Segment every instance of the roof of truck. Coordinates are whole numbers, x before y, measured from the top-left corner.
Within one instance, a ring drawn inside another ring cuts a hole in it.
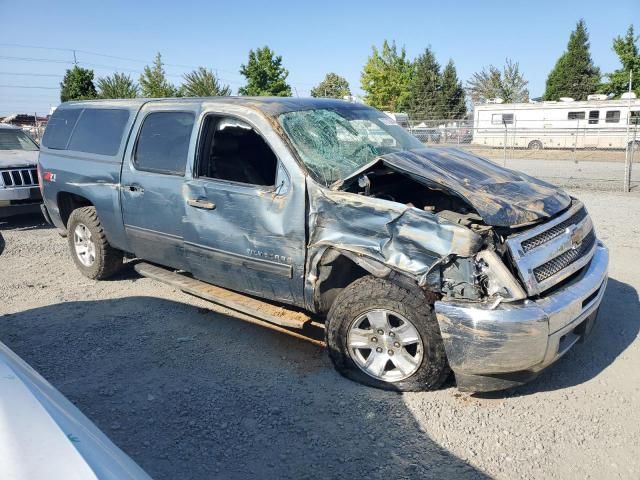
[[[92,105],[105,107],[112,106],[119,106],[139,109],[145,104],[150,102],[183,104],[206,103],[237,104],[256,109],[266,114],[274,116],[293,111],[340,108],[345,109],[354,109],[371,108],[363,104],[349,102],[344,100],[324,98],[273,97],[225,96],[219,97],[192,97],[170,98],[143,98],[108,100],[94,100],[62,103],[58,108],[67,108]]]

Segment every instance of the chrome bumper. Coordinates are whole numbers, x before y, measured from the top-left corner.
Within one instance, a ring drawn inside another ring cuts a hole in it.
[[[0,201],[5,201],[26,200],[34,197],[35,196],[40,197],[39,190],[37,186],[28,186],[24,187],[10,187],[4,188],[0,187]]]
[[[436,302],[435,309],[449,363],[456,376],[458,388],[462,390],[485,391],[507,388],[525,383],[564,354],[585,334],[590,330],[605,290],[607,281],[608,249],[598,241],[593,258],[580,276],[548,295],[535,300],[501,304],[495,309],[485,306],[466,303]]]

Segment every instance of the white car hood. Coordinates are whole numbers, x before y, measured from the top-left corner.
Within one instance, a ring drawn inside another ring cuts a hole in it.
[[[36,165],[38,158],[39,151],[15,150],[0,150],[0,168],[23,167]]]
[[[151,479],[148,475],[129,457],[116,446],[86,417],[59,392],[9,349],[0,342],[0,477],[4,480],[51,479],[85,480],[102,479]]]

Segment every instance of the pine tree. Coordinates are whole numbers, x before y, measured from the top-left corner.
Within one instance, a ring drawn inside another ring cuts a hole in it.
[[[212,71],[203,67],[199,67],[198,69],[184,75],[185,82],[180,89],[181,95],[187,97],[227,96],[231,94],[231,89],[229,85],[223,85]]]
[[[617,97],[629,90],[629,74],[632,70],[632,90],[640,97],[640,49],[637,44],[639,37],[635,36],[633,25],[630,25],[624,37],[617,36],[613,41],[613,49],[619,58],[622,68],[618,69],[611,73],[606,74],[608,81],[599,88],[602,93],[613,94]]]
[[[286,81],[289,72],[282,65],[282,56],[277,56],[268,46],[249,51],[249,59],[246,65],[241,65],[240,73],[247,79],[247,84],[239,89],[239,95],[258,96],[292,96],[291,88]]]
[[[76,65],[71,69],[67,70],[63,80],[60,84],[61,91],[60,94],[61,103],[72,100],[82,100],[96,98],[97,93],[93,82],[94,74],[93,70],[82,68]]]
[[[160,53],[157,53],[152,66],[145,66],[143,73],[140,77],[140,88],[143,97],[156,98],[173,97],[177,95],[177,89],[167,80]]]
[[[462,84],[458,78],[455,66],[453,60],[449,60],[443,71],[442,75],[440,97],[440,119],[463,119],[467,112],[466,103],[466,96]]]
[[[593,63],[589,49],[588,33],[583,19],[577,23],[576,29],[571,33],[566,52],[564,52],[547,78],[544,100],[557,100],[562,97],[570,97],[576,100],[586,100],[588,95],[596,92],[600,83],[600,70]]]
[[[372,53],[364,67],[361,76],[361,87],[366,93],[365,99],[368,104],[376,108],[383,110],[398,112],[408,108],[410,96],[409,87],[413,74],[413,63],[407,58],[404,46],[399,53],[394,41],[391,45],[385,40],[381,52],[375,46]]]
[[[440,104],[442,100],[442,77],[440,71],[440,66],[436,60],[435,56],[431,49],[427,48],[414,62],[414,72],[409,87],[410,98],[409,99],[409,110],[413,118],[418,119],[431,119],[440,118],[442,110]]]
[[[111,76],[102,77],[97,80],[98,97],[106,99],[131,98],[137,97],[139,88],[137,84],[132,80],[130,76],[122,73],[116,73]]]
[[[348,81],[343,77],[332,72],[326,75],[324,79],[317,86],[312,89],[310,93],[312,97],[321,97],[342,99],[343,97],[351,95],[351,93]]]

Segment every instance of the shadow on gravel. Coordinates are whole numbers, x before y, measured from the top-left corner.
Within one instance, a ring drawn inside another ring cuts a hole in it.
[[[530,384],[507,391],[482,394],[474,395],[485,398],[496,398],[526,395],[539,392],[558,390],[578,385],[595,378],[632,344],[637,337],[640,330],[640,305],[638,292],[629,284],[610,278],[599,312],[597,321],[589,337],[582,343],[578,343],[566,354]]]
[[[42,214],[38,213],[28,214],[4,218],[0,218],[0,231],[17,230],[30,230],[51,229],[53,227],[46,223]]]
[[[224,479],[385,478],[489,478],[435,443],[421,428],[398,394],[362,387],[337,375],[322,348],[230,317],[177,302],[148,297],[131,297],[111,300],[60,303],[0,317],[0,338],[69,398],[154,478]]]

